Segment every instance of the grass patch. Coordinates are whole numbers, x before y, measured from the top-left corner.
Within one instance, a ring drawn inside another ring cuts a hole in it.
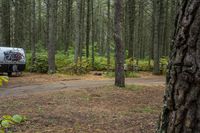
[[[139,77],[138,73],[134,72],[126,72],[125,74],[126,78],[138,78]],[[107,72],[103,75],[106,76],[104,77],[111,78],[115,77],[115,72]]]

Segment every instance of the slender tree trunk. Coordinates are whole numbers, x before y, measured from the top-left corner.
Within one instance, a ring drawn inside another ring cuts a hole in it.
[[[4,45],[4,46],[8,46],[9,48],[10,44],[10,38],[11,40],[10,35],[10,3],[11,5],[10,0],[2,0],[2,13],[1,17],[2,21],[2,38]]]
[[[95,0],[93,0],[91,1],[92,15],[92,68],[94,68],[95,58],[95,52],[94,43],[95,39],[94,41],[95,37],[95,29],[94,16],[94,4]]]
[[[31,54],[32,52],[31,64],[33,65],[35,61],[36,55],[36,45],[35,47],[36,43],[36,21],[35,23],[36,19],[36,14],[35,16],[36,12],[35,14],[36,9],[35,11],[35,4],[36,6],[35,0],[32,0],[32,4],[31,2],[32,6],[31,19]]]
[[[163,54],[164,56],[168,56],[169,50],[169,38],[170,38],[169,34],[170,36],[169,31],[169,0],[166,0],[165,3],[166,7],[165,5],[165,16],[164,29],[164,33],[163,48]]]
[[[172,48],[170,58],[169,66],[169,71],[167,75],[167,85],[164,100],[164,106],[162,115],[159,127],[158,132],[163,133],[199,133],[200,131],[200,70],[200,0],[183,0],[176,19],[175,34],[173,40]]]
[[[109,0],[107,0],[107,7],[108,5],[107,9],[108,7],[107,16],[108,20],[107,25],[107,40],[106,51],[107,55],[106,53],[107,57],[107,69],[109,72],[110,66],[110,42],[111,36],[110,38],[111,30],[111,21],[110,12],[111,8],[110,10],[111,6],[111,1]]]
[[[116,61],[115,66],[116,64],[115,73],[115,85],[119,87],[124,87],[125,85],[125,79],[124,64],[125,56],[124,49],[124,45],[122,41],[122,21],[121,23],[122,17],[122,1],[120,0],[115,0],[115,8],[114,25],[114,38],[116,46],[116,55],[115,59]]]
[[[48,60],[49,70],[48,70],[51,74],[56,72],[55,59],[55,53],[56,37],[56,28],[57,30],[56,26],[57,6],[57,0],[48,0],[48,7],[46,8],[50,8],[47,10],[49,11],[48,16],[49,14],[48,19],[48,34],[47,32],[48,36]]]
[[[144,38],[144,0],[140,0],[139,3],[139,16],[138,31],[138,38],[139,52],[138,50],[139,54],[139,57],[140,59],[145,57],[143,57],[144,44],[144,40],[143,42]]]
[[[162,0],[160,0],[158,5],[159,7],[158,6],[159,10],[158,27],[158,32],[159,44],[159,48],[160,56],[161,58],[164,54],[164,28],[165,20],[164,13],[165,15],[164,5],[164,1]]]
[[[134,35],[135,19],[135,0],[128,0],[128,10],[129,26],[129,39],[128,43],[129,41],[128,54],[128,58],[134,58]]]
[[[160,50],[159,43],[159,30],[158,32],[159,28],[159,4],[160,0],[154,0],[153,7],[154,5],[154,11],[155,9],[154,14],[155,12],[154,17],[154,24],[155,22],[154,27],[154,64],[153,73],[156,74],[160,74],[160,53],[159,48]]]
[[[24,47],[24,25],[25,27],[24,23],[25,19],[24,14],[25,11],[24,10],[25,3],[24,5],[25,1],[23,0],[16,0],[15,3],[15,16],[14,14],[15,19],[15,23],[14,26],[15,24],[14,35],[14,45],[18,47]]]
[[[81,43],[82,38],[81,40],[82,26],[82,21],[81,23],[82,17],[82,6],[83,6],[82,4],[83,0],[78,0],[77,3],[77,14],[76,29],[76,41],[75,52],[74,63],[77,64],[81,53],[81,44],[82,42]]]
[[[40,0],[38,0],[38,31],[37,29],[38,32],[37,41],[41,42],[42,40],[42,1]]]
[[[66,12],[65,21],[65,25],[64,40],[65,48],[65,52],[69,52],[68,51],[72,38],[71,39],[72,26],[72,19],[71,21],[72,13],[72,4],[73,4],[72,0],[68,0],[67,2],[66,0]]]
[[[90,24],[90,17],[91,19],[90,14],[90,10],[91,8],[90,7],[91,3],[90,5],[91,0],[87,0],[87,21],[86,34],[86,57],[89,58],[89,50],[90,36],[90,31],[91,25],[90,27],[91,22]]]

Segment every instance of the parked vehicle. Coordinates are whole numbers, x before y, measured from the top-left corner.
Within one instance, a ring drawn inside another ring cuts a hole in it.
[[[0,73],[8,73],[8,76],[11,76],[13,72],[19,73],[25,70],[26,63],[26,59],[24,49],[20,48],[4,47],[0,47]]]

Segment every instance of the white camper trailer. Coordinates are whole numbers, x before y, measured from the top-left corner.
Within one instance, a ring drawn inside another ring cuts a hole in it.
[[[12,75],[12,72],[21,72],[25,70],[26,61],[25,54],[24,50],[21,48],[2,47],[0,47],[0,72],[3,73],[5,72],[8,73],[9,76]]]

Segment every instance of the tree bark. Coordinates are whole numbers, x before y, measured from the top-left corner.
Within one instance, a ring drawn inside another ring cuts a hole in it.
[[[89,50],[90,36],[90,32],[91,26],[90,23],[91,25],[90,19],[91,18],[90,15],[91,17],[90,12],[91,7],[90,9],[91,3],[90,5],[91,1],[89,0],[87,0],[87,5],[88,3],[87,8],[87,21],[86,34],[86,57],[89,58]]]
[[[91,10],[92,14],[92,68],[94,68],[95,58],[95,47],[94,49],[95,46],[94,45],[95,41],[94,43],[95,39],[95,29],[94,16],[94,4],[95,0],[92,0],[91,2],[91,6],[92,10],[91,8],[92,12]]]
[[[122,27],[121,29],[122,24],[121,19],[122,21],[122,1],[120,0],[115,0],[115,8],[114,25],[114,37],[116,48],[115,47],[116,53],[115,58],[116,62],[115,63],[115,85],[119,87],[124,87],[125,85],[125,79],[124,64],[125,56],[124,49],[124,45],[122,41]]]
[[[154,17],[154,64],[153,73],[156,74],[160,74],[160,63],[159,65],[160,61],[160,53],[159,48],[160,50],[159,43],[159,39],[160,41],[159,36],[159,4],[160,0],[154,0],[153,2],[154,10],[154,14],[155,12]]]
[[[128,13],[129,25],[128,29],[129,27],[129,39],[128,44],[129,42],[128,53],[128,58],[134,58],[134,49],[135,51],[134,46],[134,31],[135,27],[134,29],[135,25],[135,0],[128,0],[128,6],[127,4],[128,8]]]
[[[110,46],[111,36],[110,38],[111,30],[111,19],[110,15],[111,9],[111,1],[109,0],[107,0],[107,9],[108,7],[107,14],[107,20],[108,18],[107,27],[107,42],[106,49],[107,63],[107,69],[109,72],[110,66]]]
[[[50,8],[47,10],[49,11],[48,16],[49,14],[48,19],[48,34],[47,32],[48,36],[48,60],[49,70],[48,70],[51,74],[56,72],[55,59],[55,53],[56,37],[56,24],[57,8],[57,0],[48,0],[48,7],[46,8]]]
[[[8,46],[9,48],[10,44],[10,2],[11,4],[10,0],[2,0],[2,17],[1,15],[2,21],[2,30],[3,34],[2,32],[2,37],[4,45],[4,46]]]
[[[35,11],[35,4],[36,6],[35,0],[32,0],[32,4],[31,2],[32,6],[31,21],[31,51],[32,55],[31,60],[31,64],[32,66],[35,62],[36,54],[36,45],[35,47],[36,41],[36,17],[35,13],[36,9]]]
[[[168,65],[169,71],[167,75],[167,85],[165,94],[164,99],[164,106],[162,115],[159,127],[157,132],[164,133],[200,133],[200,0],[183,0],[176,19],[175,33],[174,35],[171,52],[169,66]]]

